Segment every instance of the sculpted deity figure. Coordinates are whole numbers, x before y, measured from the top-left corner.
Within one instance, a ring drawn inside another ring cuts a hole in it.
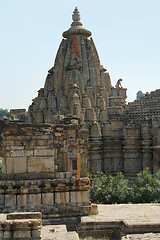
[[[115,86],[117,94],[118,96],[119,94],[120,87],[121,89],[122,87],[121,83],[122,79],[119,79],[116,84]]]

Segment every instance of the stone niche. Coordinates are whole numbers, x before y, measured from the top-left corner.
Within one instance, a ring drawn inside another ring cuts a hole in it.
[[[87,177],[88,136],[88,130],[81,130],[81,126],[78,122],[78,120],[64,120],[68,123],[54,124],[30,124],[11,122],[6,123],[2,135],[2,158],[3,156],[2,172],[0,184],[0,212],[27,211],[42,211],[44,222],[49,223],[56,222],[56,219],[63,217],[74,217],[91,213],[91,204],[89,200],[89,181]]]

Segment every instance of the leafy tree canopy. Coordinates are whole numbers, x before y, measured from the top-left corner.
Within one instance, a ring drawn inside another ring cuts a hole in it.
[[[4,109],[0,108],[0,118],[4,116],[9,117],[10,115],[8,109]]]

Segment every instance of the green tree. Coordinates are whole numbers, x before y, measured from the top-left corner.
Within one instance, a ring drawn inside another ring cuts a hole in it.
[[[0,108],[0,118],[4,116],[9,117],[10,115],[8,111],[8,109],[4,109]]]

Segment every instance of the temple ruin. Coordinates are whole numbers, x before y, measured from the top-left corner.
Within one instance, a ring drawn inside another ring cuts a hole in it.
[[[126,88],[122,87],[123,83],[122,79],[119,79],[115,87],[112,86],[110,76],[106,69],[101,65],[97,50],[91,37],[91,32],[83,28],[80,19],[80,15],[77,7],[72,15],[73,21],[70,28],[63,33],[63,39],[58,50],[54,65],[48,72],[44,87],[38,91],[38,95],[33,101],[28,110],[28,123],[59,123],[60,119],[73,116],[80,119],[83,128],[89,131],[88,144],[88,172],[95,173],[100,170],[108,174],[115,174],[122,171],[128,179],[134,179],[138,172],[148,167],[155,173],[160,166],[159,158],[160,134],[159,124],[160,118],[160,95],[159,90],[146,95],[146,96],[126,105]]]
[[[122,79],[118,80],[116,86],[112,86],[110,75],[100,62],[99,56],[90,32],[83,27],[80,21],[80,13],[76,7],[72,16],[73,21],[70,28],[62,34],[63,38],[58,50],[54,65],[48,72],[44,86],[38,92],[38,96],[34,98],[26,113],[25,109],[12,109],[11,114],[12,120],[0,119],[0,155],[2,159],[2,173],[0,177],[0,213],[23,212],[42,212],[42,224],[67,223],[71,229],[80,216],[93,213],[93,208],[89,199],[89,181],[87,177],[87,171],[94,174],[100,171],[111,175],[121,171],[132,183],[138,173],[147,167],[155,174],[160,167],[160,90],[154,91],[126,105],[127,89],[123,87]],[[37,220],[35,230],[40,229],[41,221]],[[28,233],[31,237],[32,229],[26,223]],[[15,119],[16,114],[22,115],[19,120]],[[41,239],[38,234],[35,239]]]

